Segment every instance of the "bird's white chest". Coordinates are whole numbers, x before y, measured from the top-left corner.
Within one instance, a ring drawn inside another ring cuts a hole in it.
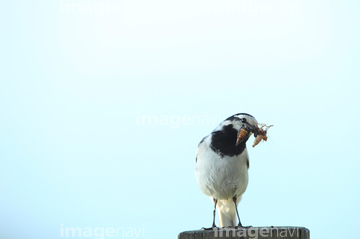
[[[247,168],[248,154],[246,148],[240,155],[231,157],[227,156],[222,157],[213,151],[209,149],[207,142],[205,142],[199,146],[197,153],[197,160],[195,172],[195,176],[198,184],[203,193],[217,199],[228,199],[235,196],[239,197],[245,192],[248,182],[248,166]]]

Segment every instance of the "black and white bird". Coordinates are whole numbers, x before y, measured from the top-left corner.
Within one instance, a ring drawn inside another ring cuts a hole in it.
[[[207,136],[202,139],[198,146],[196,154],[196,164],[195,175],[197,183],[203,193],[211,198],[214,203],[213,222],[212,228],[216,227],[215,220],[216,207],[218,209],[220,226],[225,227],[229,226],[232,227],[237,226],[242,227],[237,207],[242,195],[246,190],[248,183],[249,155],[246,146],[246,142],[251,135],[251,131],[246,132],[245,138],[241,142],[237,142],[238,136],[243,126],[247,125],[251,127],[257,127],[258,122],[252,115],[244,113],[239,113],[228,118],[222,122]]]

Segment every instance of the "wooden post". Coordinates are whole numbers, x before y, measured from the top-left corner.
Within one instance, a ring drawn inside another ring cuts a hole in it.
[[[178,235],[178,239],[215,239],[219,238],[240,239],[269,239],[267,238],[276,239],[310,239],[310,232],[307,228],[303,227],[252,227],[250,228],[243,228],[239,229],[231,228],[216,228],[213,230],[202,230],[188,231],[182,232]]]

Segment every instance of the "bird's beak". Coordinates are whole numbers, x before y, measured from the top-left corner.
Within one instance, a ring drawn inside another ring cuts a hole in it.
[[[239,131],[237,137],[236,146],[238,146],[238,145],[249,137],[250,137],[251,133],[251,132],[248,128],[243,126]]]

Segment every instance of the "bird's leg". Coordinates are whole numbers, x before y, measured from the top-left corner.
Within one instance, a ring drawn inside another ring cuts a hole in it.
[[[217,199],[213,199],[214,205],[213,218],[213,222],[212,227],[215,228],[216,227],[215,222],[216,207],[217,203]]]
[[[238,227],[243,227],[241,223],[239,215],[236,200],[237,202],[237,197],[235,196],[234,195],[233,199],[237,215],[238,221]]]
[[[216,228],[215,220],[216,208],[217,203],[217,199],[213,199],[214,205],[213,218],[213,222],[212,227],[208,228],[204,228],[204,227],[201,229],[206,230],[214,230],[212,229]]]
[[[239,215],[236,200],[237,202],[237,197],[235,196],[234,195],[233,199],[236,210],[237,215],[239,223],[238,223],[237,227],[244,228],[250,228],[253,226],[244,226],[246,227],[242,226]]]

